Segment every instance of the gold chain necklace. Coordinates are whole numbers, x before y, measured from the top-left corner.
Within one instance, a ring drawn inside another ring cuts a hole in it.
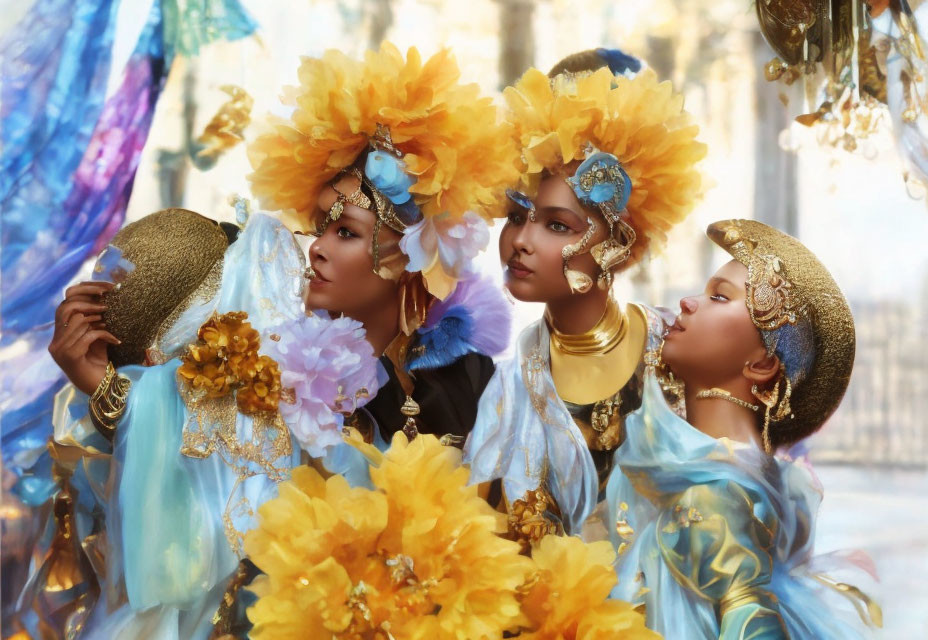
[[[620,310],[618,305],[611,296],[602,317],[589,331],[574,335],[562,333],[554,327],[549,312],[545,312],[545,318],[549,328],[553,346],[562,353],[573,355],[591,355],[608,353],[624,340],[628,327],[628,320],[625,312]]]

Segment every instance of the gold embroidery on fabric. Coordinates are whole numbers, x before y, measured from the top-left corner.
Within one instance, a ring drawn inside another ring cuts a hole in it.
[[[233,523],[233,516],[252,515],[245,497],[234,503],[233,498],[241,484],[249,477],[263,474],[277,484],[289,476],[289,459],[292,449],[289,431],[278,413],[256,415],[252,417],[252,433],[250,441],[241,441],[237,433],[237,408],[235,398],[230,395],[218,398],[197,398],[192,390],[182,383],[178,386],[191,415],[184,428],[180,453],[185,456],[203,460],[214,454],[219,455],[223,462],[237,474],[237,480],[228,499],[222,518],[227,539],[233,551],[242,556],[243,533],[237,530]]]
[[[617,550],[618,555],[622,555],[627,549],[634,536],[635,532],[628,522],[628,505],[625,501],[619,503],[619,508],[616,516],[615,529],[617,534],[622,541],[619,544]]]
[[[537,390],[543,385],[543,377],[547,368],[547,363],[539,346],[535,345],[523,361],[522,366],[523,381],[532,405],[543,422],[548,422],[547,409],[548,398]]]
[[[696,507],[690,507],[686,509],[678,503],[673,509],[673,517],[675,518],[662,528],[662,531],[666,533],[674,533],[681,528],[687,528],[694,523],[699,523],[703,521],[703,517]]]
[[[214,298],[219,292],[224,265],[224,255],[215,262],[201,283],[179,304],[175,307],[159,327],[151,348],[151,357],[158,357],[158,363],[163,363],[183,352],[183,348],[176,349],[171,353],[164,352],[162,342],[165,336],[174,326],[181,316],[196,304],[201,304]]]

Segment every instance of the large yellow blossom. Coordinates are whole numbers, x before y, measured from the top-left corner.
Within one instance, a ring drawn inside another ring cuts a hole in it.
[[[210,398],[221,398],[235,392],[238,408],[242,413],[250,415],[266,412],[274,412],[279,405],[281,386],[281,374],[277,363],[268,356],[259,355],[260,335],[247,320],[247,312],[229,312],[221,315],[215,313],[198,329],[198,343],[190,344],[181,358],[182,364],[178,369],[178,379],[196,394]]]
[[[624,601],[606,599],[617,581],[613,565],[615,554],[609,541],[585,543],[577,537],[545,536],[531,553],[536,572],[523,588],[522,610],[529,623],[518,637],[527,640],[657,640],[660,636],[646,628],[644,617]]]
[[[319,213],[316,202],[320,189],[344,168],[354,163],[380,125],[388,127],[395,147],[403,153],[408,173],[418,180],[409,190],[425,216],[449,215],[457,219],[470,209],[486,216],[494,215],[502,204],[505,188],[517,178],[517,151],[511,143],[508,124],[499,121],[498,112],[489,98],[481,98],[476,84],[461,85],[457,65],[449,50],[441,51],[424,62],[415,48],[410,48],[405,58],[394,45],[385,42],[378,51],[368,51],[361,62],[332,49],[317,58],[304,58],[298,72],[299,86],[289,89],[284,101],[295,108],[290,120],[273,119],[273,130],[257,138],[248,149],[254,171],[250,177],[253,191],[266,209],[283,211],[295,226],[308,230]]]
[[[586,75],[561,74],[552,80],[536,68],[528,70],[518,82],[504,91],[509,110],[508,118],[514,127],[517,144],[522,153],[522,188],[532,197],[544,172],[564,175],[566,165],[584,159],[588,145],[616,156],[632,181],[632,192],[627,204],[628,222],[636,231],[638,237],[627,265],[637,262],[651,243],[663,244],[668,230],[688,215],[701,191],[701,177],[695,166],[706,154],[706,145],[696,141],[698,130],[683,107],[683,97],[674,93],[669,82],[659,83],[653,71],[645,70],[630,78],[613,75],[606,67]]]
[[[496,535],[506,530],[505,517],[488,506],[467,483],[468,471],[460,465],[460,451],[440,445],[435,437],[423,434],[410,443],[399,433],[377,468],[370,469],[374,490],[351,488],[339,474],[325,480],[314,470],[305,466],[294,470],[293,480],[281,485],[280,496],[262,506],[260,526],[246,536],[245,551],[265,573],[252,586],[259,599],[248,613],[255,625],[251,635],[256,638],[395,638],[476,640],[482,638],[501,638],[504,630],[518,628],[523,621],[516,595],[531,570],[530,560],[518,554],[518,545]]]
[[[460,465],[460,450],[440,445],[433,435],[420,435],[410,443],[398,432],[386,454],[357,443],[373,466],[370,473],[374,489],[351,488],[340,474],[325,479],[311,467],[295,468],[292,480],[280,485],[280,496],[261,507],[259,527],[245,536],[245,552],[265,574],[255,580],[251,588],[260,598],[247,612],[253,624],[252,638],[330,638],[340,640],[473,640],[515,637],[539,640],[652,640],[659,637],[644,627],[644,618],[627,603],[607,599],[617,580],[612,565],[615,555],[608,541],[588,544],[577,538],[546,536],[533,548],[531,559],[521,555],[519,544],[502,538],[507,520],[478,497],[476,486],[467,486],[469,471]]]

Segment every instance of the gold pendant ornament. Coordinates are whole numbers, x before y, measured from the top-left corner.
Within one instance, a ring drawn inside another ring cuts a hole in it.
[[[416,417],[420,412],[420,407],[416,401],[408,394],[404,403],[401,408],[401,412],[407,419],[402,431],[410,441],[417,437],[419,432],[416,421]]]
[[[587,219],[588,229],[577,243],[566,245],[562,250],[563,271],[570,287],[572,293],[586,293],[593,287],[593,279],[588,275],[582,272],[570,269],[568,264],[570,259],[584,251],[595,233],[596,229],[596,224],[589,216]]]

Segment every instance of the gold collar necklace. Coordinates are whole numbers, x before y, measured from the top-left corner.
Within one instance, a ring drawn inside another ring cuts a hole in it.
[[[600,320],[589,330],[581,334],[565,334],[557,330],[553,325],[550,313],[546,310],[545,317],[551,336],[552,346],[562,353],[572,355],[595,355],[608,353],[623,341],[628,329],[628,320],[625,312],[620,310],[615,300],[610,296],[607,302],[606,308]]]

